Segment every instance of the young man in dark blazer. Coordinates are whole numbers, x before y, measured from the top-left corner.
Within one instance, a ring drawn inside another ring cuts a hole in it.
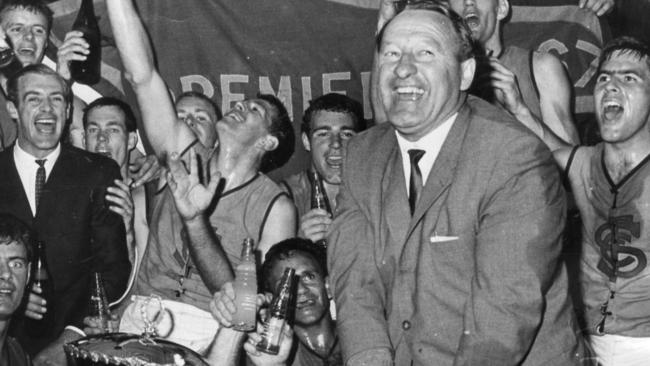
[[[61,144],[61,136],[70,111],[71,94],[67,83],[54,71],[42,65],[31,65],[24,68],[8,81],[9,114],[18,122],[18,137],[13,147],[0,153],[0,171],[3,177],[0,181],[0,212],[11,213],[28,224],[44,244],[48,266],[53,284],[52,296],[46,302],[38,295],[39,289],[32,289],[24,317],[13,324],[15,335],[34,357],[37,364],[47,357],[51,362],[55,354],[61,357],[60,346],[62,342],[79,337],[65,326],[81,326],[88,307],[93,272],[102,272],[109,300],[116,300],[125,289],[130,269],[125,242],[125,230],[121,217],[108,209],[105,199],[106,188],[120,177],[119,167],[111,159]],[[37,334],[29,331],[28,318],[46,321],[48,326]]]

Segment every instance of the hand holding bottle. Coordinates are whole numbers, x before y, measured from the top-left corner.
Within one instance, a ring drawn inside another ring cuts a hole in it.
[[[259,366],[267,366],[286,365],[286,362],[290,354],[293,342],[293,332],[289,324],[285,324],[282,330],[283,334],[278,353],[274,355],[259,351],[256,346],[262,339],[263,329],[263,325],[258,323],[257,332],[249,333],[247,342],[245,342],[243,348],[254,365]]]
[[[84,35],[81,31],[73,30],[66,34],[62,45],[57,49],[57,71],[61,77],[69,81],[71,77],[69,66],[70,61],[85,61],[90,51],[90,47],[88,43],[84,38]]]
[[[25,316],[32,319],[38,320],[42,320],[47,311],[47,301],[41,296],[42,290],[37,284],[33,284],[32,289],[29,295],[28,302],[25,311]]]
[[[300,230],[306,238],[311,240],[315,243],[326,238],[330,225],[331,227],[332,221],[331,214],[324,209],[316,208],[317,209],[312,209],[303,215],[300,219]]]

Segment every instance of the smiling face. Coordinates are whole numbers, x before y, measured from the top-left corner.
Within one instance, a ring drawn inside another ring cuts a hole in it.
[[[64,87],[60,79],[56,75],[42,74],[29,72],[19,78],[17,84],[17,105],[11,102],[6,103],[8,110],[13,119],[18,119],[18,142],[21,148],[30,154],[38,158],[45,157],[57,147],[69,112]]]
[[[348,113],[320,110],[315,112],[311,119],[311,123],[309,136],[303,132],[302,137],[304,148],[311,153],[312,167],[317,170],[326,182],[330,184],[341,184],[341,174],[342,164],[347,152],[347,145],[351,137],[356,135],[353,117]]]
[[[648,64],[648,60],[626,52],[614,51],[610,58],[604,61],[598,74],[594,91],[594,95],[596,110],[596,115],[603,140],[609,143],[622,143],[638,138],[647,139],[650,143],[650,133],[648,124],[650,120],[650,68]]]
[[[217,114],[212,105],[206,101],[200,98],[192,96],[186,96],[176,101],[176,108],[177,116],[180,120],[184,121],[193,132],[203,146],[207,148],[212,148],[217,140],[216,124]]]
[[[48,37],[48,22],[45,15],[18,6],[7,10],[2,14],[2,18],[0,24],[11,41],[16,55],[23,65],[36,64],[42,61],[47,43]]]
[[[394,18],[385,28],[379,53],[379,98],[390,123],[408,140],[417,140],[449,118],[459,109],[464,99],[462,91],[467,89],[471,83],[475,64],[473,58],[460,62],[458,58],[460,40],[451,23],[450,19],[439,13],[425,10],[405,10]]]
[[[11,243],[0,243],[0,320],[8,320],[20,305],[28,279],[29,268],[27,254],[27,250],[25,246],[13,240]]]
[[[107,156],[115,160],[120,167],[124,167],[128,162],[128,152],[134,148],[137,141],[135,136],[135,132],[128,132],[126,125],[124,112],[118,107],[113,105],[96,107],[87,112],[87,121],[84,136],[86,150]]]
[[[497,30],[499,25],[499,22],[507,16],[509,9],[509,3],[505,0],[449,0],[450,7],[465,20],[472,32],[472,37],[483,45],[494,36],[498,34]]]
[[[268,102],[262,99],[248,99],[243,101],[237,102],[233,108],[225,114],[221,120],[217,122],[217,131],[221,144],[235,143],[246,149],[254,147],[259,147],[261,152],[272,150],[277,146],[277,139],[269,134],[269,130],[274,113],[277,113],[272,105]]]
[[[271,279],[270,283],[276,288],[280,282],[284,269],[290,267],[296,269],[296,275],[299,277],[296,304],[295,317],[295,324],[298,326],[306,326],[313,325],[326,318],[329,313],[329,289],[326,283],[326,279],[319,269],[317,264],[307,255],[294,251],[292,256],[278,261],[271,272]]]

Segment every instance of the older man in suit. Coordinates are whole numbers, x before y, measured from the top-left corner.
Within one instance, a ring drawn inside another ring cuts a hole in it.
[[[108,297],[113,300],[118,298],[125,289],[130,269],[125,242],[124,225],[120,216],[110,211],[105,202],[106,187],[121,176],[115,161],[103,156],[90,153],[59,143],[69,112],[71,94],[67,83],[54,71],[42,65],[31,65],[25,67],[9,80],[7,108],[11,116],[18,121],[18,137],[13,147],[0,153],[0,212],[11,213],[29,225],[44,244],[47,262],[54,287],[52,295],[45,303],[36,293],[31,295],[26,314],[34,318],[43,318],[45,325],[37,332],[35,324],[28,325],[20,318],[13,326],[20,342],[32,355],[48,347],[46,352],[35,358],[35,364],[65,364],[65,359],[53,359],[53,355],[62,356],[61,343],[79,336],[63,328],[67,325],[81,326],[89,301],[92,275],[95,271],[103,273]]]
[[[405,9],[384,26],[378,37],[378,61],[379,101],[389,120],[351,139],[345,164],[339,205],[329,239],[329,265],[338,311],[337,325],[346,365],[579,365],[582,352],[567,291],[566,269],[558,260],[565,213],[565,197],[551,154],[536,137],[518,125],[505,111],[466,94],[474,73],[471,33],[460,17],[436,2],[421,1]]]

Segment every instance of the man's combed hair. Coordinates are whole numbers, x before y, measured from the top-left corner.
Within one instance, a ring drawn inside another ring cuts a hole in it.
[[[607,43],[604,47],[599,60],[598,69],[598,73],[599,73],[604,62],[610,60],[614,53],[623,54],[621,55],[627,54],[636,57],[640,60],[644,59],[649,69],[650,69],[650,46],[647,44],[636,38],[628,36],[623,36],[614,39]]]
[[[18,96],[18,83],[19,79],[27,74],[35,74],[53,76],[57,78],[63,87],[64,97],[69,104],[71,100],[71,91],[68,82],[60,76],[57,72],[42,64],[32,64],[24,67],[9,78],[7,85],[7,99],[12,102],[17,106],[18,106],[20,102]]]
[[[361,131],[365,129],[365,121],[363,118],[363,108],[359,102],[345,95],[337,93],[330,93],[321,96],[309,102],[309,106],[305,111],[303,115],[303,122],[301,125],[301,131],[309,135],[312,129],[311,125],[313,117],[318,111],[337,112],[347,114],[352,118],[354,125],[354,130],[357,132]]]
[[[443,0],[404,0],[398,10],[427,10],[439,13],[449,19],[455,32],[458,37],[460,42],[457,56],[459,61],[461,62],[473,57],[476,49],[475,43],[470,29],[463,18],[451,9],[447,1]],[[376,40],[376,50],[380,50],[383,37],[386,28],[394,18],[385,23],[377,35]]]
[[[298,255],[302,255],[313,260],[323,277],[327,276],[326,253],[323,249],[312,242],[311,240],[296,237],[284,240],[272,246],[266,254],[264,262],[261,271],[262,286],[264,290],[271,293],[275,292],[275,283],[271,283],[271,273],[277,264],[281,261]]]
[[[4,0],[0,6],[0,21],[4,20],[5,14],[10,11],[16,9],[24,9],[33,13],[40,14],[44,15],[47,21],[47,30],[49,34],[53,23],[53,14],[52,10],[48,7],[44,1],[40,0]]]
[[[266,152],[262,158],[260,169],[261,173],[267,173],[284,165],[290,158],[294,152],[295,138],[295,134],[292,122],[286,109],[282,102],[276,97],[270,94],[258,94],[258,98],[264,100],[272,105],[274,109],[272,112],[271,121],[269,128],[269,133],[277,138],[278,142],[278,146],[274,150]]]
[[[87,127],[88,121],[88,115],[90,111],[96,108],[113,106],[121,110],[124,115],[125,125],[127,132],[135,132],[137,128],[135,115],[132,109],[129,104],[117,98],[112,97],[101,97],[97,99],[92,102],[85,108],[84,108],[82,120],[84,129]]]
[[[27,225],[13,215],[5,213],[0,213],[0,245],[8,245],[14,242],[20,243],[26,247],[27,257],[31,262],[34,244],[33,242],[34,237],[32,232]]]

